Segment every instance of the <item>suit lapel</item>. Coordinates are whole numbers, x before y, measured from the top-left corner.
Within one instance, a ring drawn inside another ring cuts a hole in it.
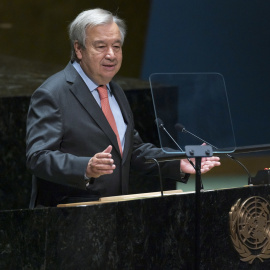
[[[109,139],[114,147],[120,154],[116,136],[99,106],[83,80],[74,68],[71,63],[65,68],[67,82],[69,82],[70,86],[70,90],[84,108],[88,112],[92,118],[96,123],[103,131]]]

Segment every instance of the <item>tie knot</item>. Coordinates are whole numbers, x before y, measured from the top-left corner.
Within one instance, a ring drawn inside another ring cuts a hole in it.
[[[100,98],[101,99],[108,98],[108,93],[106,85],[101,85],[97,88]]]

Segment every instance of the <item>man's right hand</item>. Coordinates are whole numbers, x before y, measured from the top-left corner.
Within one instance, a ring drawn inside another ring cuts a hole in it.
[[[94,177],[92,178],[97,178],[102,175],[108,174],[112,174],[113,172],[116,167],[112,158],[111,151],[112,151],[112,147],[110,144],[104,151],[96,154],[89,160],[86,170],[86,176],[89,178]]]

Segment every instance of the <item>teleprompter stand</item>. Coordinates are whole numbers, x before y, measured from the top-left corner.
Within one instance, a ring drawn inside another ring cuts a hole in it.
[[[186,156],[189,158],[195,158],[195,163],[196,179],[195,186],[196,184],[195,191],[196,191],[195,196],[195,219],[196,217],[195,226],[195,251],[196,269],[200,269],[200,234],[201,212],[201,192],[203,185],[202,186],[201,173],[201,162],[203,157],[210,157],[213,155],[213,151],[211,146],[207,145],[203,146],[194,145],[192,146],[186,146],[185,149]]]
[[[171,160],[176,160],[186,158],[194,158],[195,160],[196,181],[195,184],[195,219],[196,217],[195,226],[195,251],[196,265],[196,269],[200,269],[200,234],[201,212],[201,191],[203,188],[201,176],[201,163],[203,157],[209,157],[213,156],[213,151],[212,146],[208,145],[193,145],[189,146],[185,146],[185,153],[181,153],[174,155],[170,157],[170,155],[164,156],[159,156],[161,157],[156,156],[155,158],[151,157],[145,157],[146,163],[151,163],[155,162],[158,166],[159,170],[161,187],[161,195],[163,195],[162,179],[159,166],[159,162],[163,162]]]

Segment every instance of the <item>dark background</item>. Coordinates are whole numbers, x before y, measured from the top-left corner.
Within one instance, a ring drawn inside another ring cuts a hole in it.
[[[98,7],[109,10],[123,19],[124,19],[128,27],[127,37],[124,46],[124,57],[120,75],[130,77],[139,77],[141,68],[145,37],[147,29],[150,4],[150,0],[141,1],[107,0],[60,0],[56,1],[50,0],[45,1],[39,0],[30,0],[26,1],[14,0],[2,0],[0,3],[0,54],[12,56],[29,60],[65,66],[68,62],[70,55],[70,46],[68,36],[68,26],[75,18],[79,13],[85,10]]]

